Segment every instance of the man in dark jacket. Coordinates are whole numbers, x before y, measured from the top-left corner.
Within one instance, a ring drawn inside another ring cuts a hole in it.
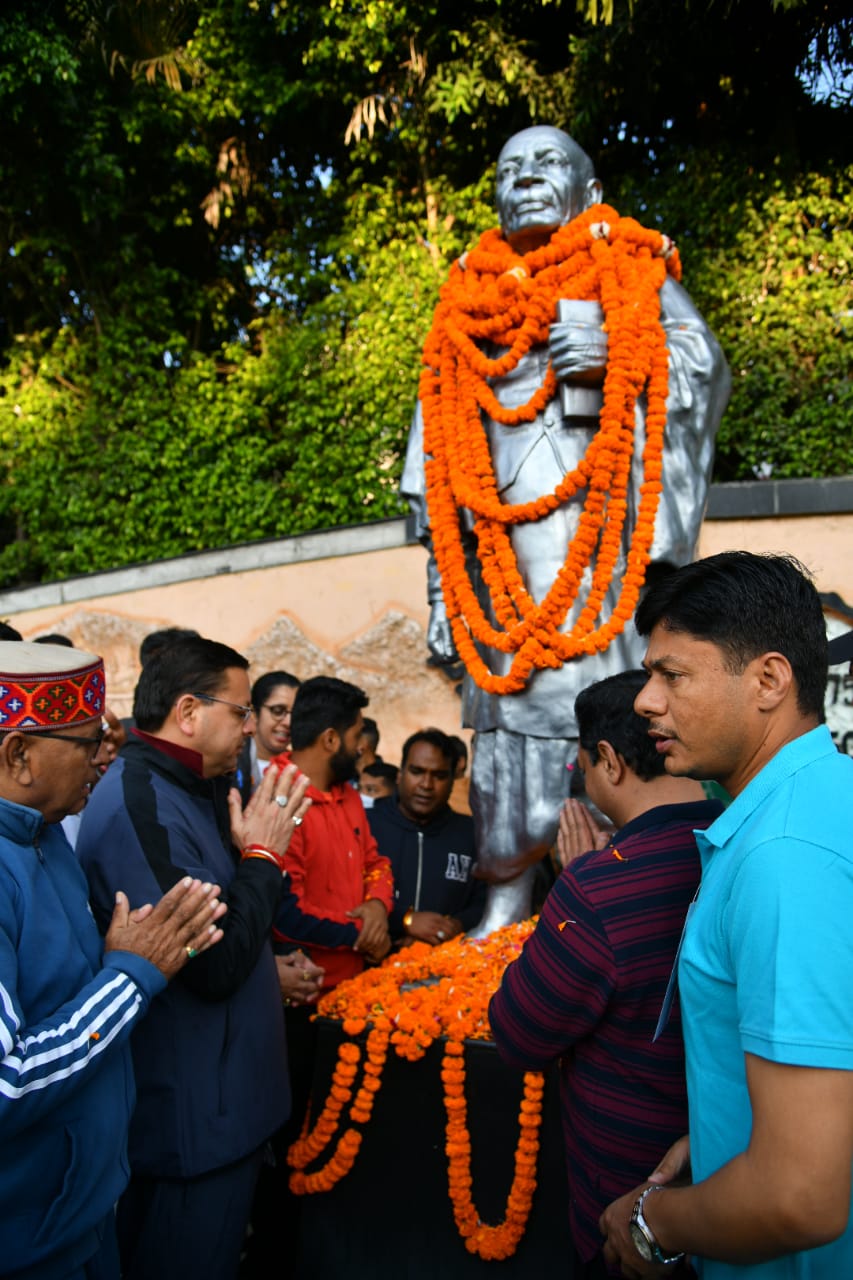
[[[376,802],[366,815],[380,852],[391,861],[395,890],[395,904],[388,921],[392,940],[405,942],[420,940],[436,946],[478,923],[485,904],[485,884],[474,879],[475,851],[473,818],[452,811],[448,802],[453,785],[456,754],[452,740],[438,729],[425,729],[413,734],[404,745],[396,795]]]
[[[118,1222],[124,1280],[234,1280],[264,1143],[288,1116],[290,1099],[279,985],[270,940],[273,921],[289,900],[283,888],[283,854],[308,805],[296,770],[269,770],[244,813],[236,789],[229,791],[222,778],[233,772],[251,717],[246,660],[226,645],[191,637],[151,660],[143,669],[133,706],[137,729],[94,793],[76,847],[89,880],[93,912],[103,929],[120,884],[135,907],[190,874],[217,880],[228,908],[217,949],[191,960],[178,981],[153,1001],[148,1020],[132,1043],[139,1098],[128,1141],[132,1180],[119,1205]]]

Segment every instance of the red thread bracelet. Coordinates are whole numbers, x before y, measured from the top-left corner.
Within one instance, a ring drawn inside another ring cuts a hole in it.
[[[258,844],[249,844],[241,852],[241,862],[253,858],[259,858],[274,862],[283,875],[287,873],[282,856],[265,846]]]

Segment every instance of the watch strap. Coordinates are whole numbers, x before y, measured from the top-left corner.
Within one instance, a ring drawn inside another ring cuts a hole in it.
[[[656,1184],[651,1184],[641,1193],[634,1206],[631,1217],[631,1222],[640,1232],[650,1248],[652,1261],[657,1264],[664,1265],[674,1264],[684,1258],[684,1251],[670,1255],[666,1255],[661,1248],[651,1228],[644,1215],[645,1201],[649,1194],[666,1190],[663,1186]]]

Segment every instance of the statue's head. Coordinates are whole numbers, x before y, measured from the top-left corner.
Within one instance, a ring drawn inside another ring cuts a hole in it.
[[[561,130],[550,126],[535,126],[517,133],[503,147],[497,162],[496,202],[502,230],[514,248],[524,251],[544,241],[555,228],[568,222],[602,198],[601,184],[595,177],[592,161],[571,137]]]

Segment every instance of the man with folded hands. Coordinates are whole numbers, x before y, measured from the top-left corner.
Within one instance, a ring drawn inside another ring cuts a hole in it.
[[[103,752],[104,671],[101,658],[69,647],[4,641],[0,643],[0,1250],[4,1276],[24,1280],[119,1280],[113,1205],[127,1183],[127,1136],[134,1095],[129,1038],[168,982],[193,959],[202,964],[222,937],[225,909],[209,874],[177,876],[164,897],[156,884],[132,912],[120,880],[103,907],[105,939],[102,943],[89,910],[87,884],[59,822],[82,809],[107,755]]]
[[[77,851],[89,879],[96,918],[104,928],[117,885],[124,885],[133,906],[167,889],[188,874],[216,879],[228,908],[218,949],[193,958],[176,982],[153,1002],[148,1020],[132,1041],[139,1099],[130,1132],[131,1182],[117,1209],[124,1280],[233,1280],[237,1270],[255,1184],[267,1141],[289,1115],[290,1098],[279,980],[269,938],[277,912],[294,913],[307,925],[286,885],[283,858],[292,834],[309,806],[296,769],[269,769],[245,812],[228,780],[250,726],[248,661],[225,644],[188,636],[145,664],[133,702],[136,728],[93,795],[82,824]],[[323,937],[327,922],[307,919]]]

